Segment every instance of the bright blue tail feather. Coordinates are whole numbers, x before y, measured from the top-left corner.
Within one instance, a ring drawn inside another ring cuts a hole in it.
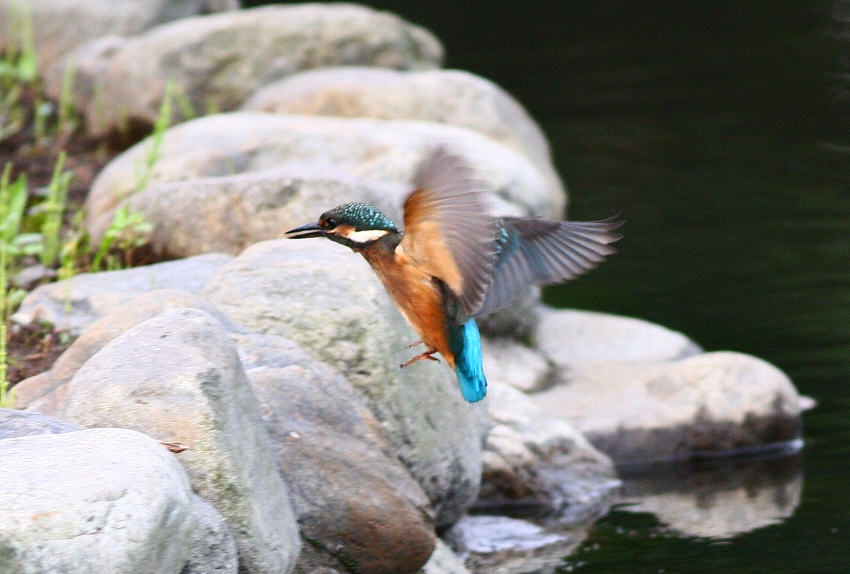
[[[486,394],[487,383],[483,370],[480,334],[474,318],[453,330],[450,334],[450,346],[455,356],[456,373],[463,398],[469,402],[476,402],[483,399]]]

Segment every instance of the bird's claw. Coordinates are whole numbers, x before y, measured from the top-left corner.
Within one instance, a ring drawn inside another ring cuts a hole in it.
[[[430,350],[414,357],[401,365],[400,364],[400,368],[404,368],[420,360],[425,359],[429,359],[433,361],[439,362],[438,358],[432,356],[432,353],[436,353],[436,350]]]
[[[405,348],[408,349],[423,344],[423,341],[420,340],[410,344]]]

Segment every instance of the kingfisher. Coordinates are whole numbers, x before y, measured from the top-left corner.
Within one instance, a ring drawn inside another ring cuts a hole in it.
[[[486,210],[486,189],[473,176],[473,171],[463,158],[440,146],[426,155],[413,178],[414,188],[404,201],[404,231],[400,231],[392,221],[373,206],[359,202],[346,203],[323,213],[317,221],[285,232],[292,239],[324,237],[348,247],[365,257],[400,311],[422,340],[409,346],[424,344],[427,350],[401,365],[401,369],[423,359],[438,360],[433,354],[438,352],[456,373],[462,396],[469,402],[477,402],[485,397],[487,384],[483,369],[480,334],[475,319],[507,306],[531,286],[560,283],[584,273],[616,251],[610,244],[622,237],[612,232],[622,224],[615,216],[592,222],[552,221],[539,218],[495,217]]]

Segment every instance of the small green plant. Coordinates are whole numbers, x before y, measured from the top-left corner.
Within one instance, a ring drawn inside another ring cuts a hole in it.
[[[14,404],[14,393],[9,392],[9,382],[7,378],[8,363],[7,344],[7,328],[9,316],[14,304],[9,288],[8,279],[11,263],[17,253],[15,242],[22,224],[27,197],[27,190],[26,179],[24,175],[19,176],[14,183],[10,183],[11,175],[11,164],[7,164],[0,176],[0,407],[11,408]]]
[[[66,205],[68,188],[73,174],[69,171],[62,172],[66,158],[66,154],[64,150],[60,153],[55,165],[53,175],[48,188],[48,196],[45,202],[40,206],[44,214],[44,219],[40,228],[43,245],[41,256],[41,263],[46,266],[54,266],[60,258],[61,244],[60,234]]]
[[[37,91],[39,69],[33,42],[31,12],[22,4],[13,3],[10,10],[9,26],[10,40],[0,60],[0,141],[16,134],[23,129],[28,120],[28,113],[23,100],[29,92]]]
[[[176,90],[175,97],[183,118],[186,121],[194,119],[197,117],[197,113],[185,90],[181,86]]]
[[[168,80],[164,95],[152,133],[149,137],[150,145],[140,163],[136,165],[135,182],[135,191],[141,190],[148,185],[153,168],[160,158],[162,144],[165,132],[171,124],[172,114],[172,100],[177,87],[175,80]]]
[[[116,209],[115,215],[110,225],[104,234],[91,265],[91,271],[99,271],[105,259],[107,261],[107,269],[116,269],[121,267],[121,261],[114,257],[110,257],[110,252],[114,246],[123,256],[123,264],[128,267],[132,265],[132,256],[133,250],[143,246],[149,242],[152,226],[146,221],[141,213],[132,210],[128,204]]]

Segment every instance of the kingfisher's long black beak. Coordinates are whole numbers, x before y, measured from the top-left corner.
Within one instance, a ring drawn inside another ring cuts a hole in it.
[[[287,237],[294,239],[303,238],[324,237],[327,235],[327,231],[318,225],[318,223],[310,223],[305,225],[295,228],[286,232]]]

